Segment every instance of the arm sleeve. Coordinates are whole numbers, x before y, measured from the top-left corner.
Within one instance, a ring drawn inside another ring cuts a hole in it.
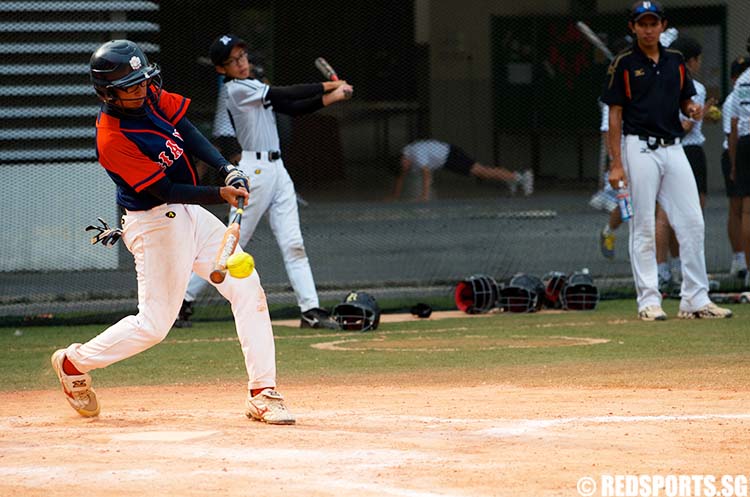
[[[220,204],[225,202],[219,193],[220,188],[215,186],[196,186],[185,184],[172,183],[167,177],[163,178],[145,188],[145,191],[166,203],[199,204]]]
[[[301,84],[289,86],[279,86],[269,87],[267,98],[275,107],[277,105],[277,101],[284,100],[296,100],[305,99],[313,97],[322,97],[324,91],[322,83],[315,83],[311,84]]]
[[[296,116],[314,112],[324,107],[323,103],[322,96],[318,96],[305,99],[297,100],[280,100],[273,102],[273,107],[274,111],[291,116]]]
[[[187,117],[183,117],[176,126],[176,128],[183,138],[187,150],[194,155],[207,164],[218,169],[229,163],[199,130],[189,121]]]

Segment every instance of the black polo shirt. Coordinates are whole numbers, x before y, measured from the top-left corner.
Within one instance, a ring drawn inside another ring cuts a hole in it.
[[[667,139],[684,136],[679,114],[681,103],[696,94],[692,80],[685,66],[682,54],[677,50],[666,48],[659,44],[660,58],[656,65],[635,43],[632,47],[618,54],[609,67],[602,100],[605,104],[623,106],[623,134],[644,135]]]

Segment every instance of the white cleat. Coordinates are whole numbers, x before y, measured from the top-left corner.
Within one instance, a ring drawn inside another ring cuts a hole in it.
[[[60,382],[67,401],[81,416],[88,417],[96,417],[100,412],[100,405],[98,402],[95,391],[91,387],[92,377],[87,373],[79,375],[69,375],[63,372],[63,361],[65,357],[65,349],[59,349],[51,356],[51,364]]]
[[[286,425],[290,425],[295,424],[296,420],[294,416],[287,410],[283,400],[283,396],[276,391],[270,388],[266,388],[252,398],[249,393],[246,403],[246,417],[269,424]]]
[[[644,321],[663,321],[667,319],[667,315],[660,306],[656,305],[648,306],[638,312],[639,318]]]
[[[678,314],[678,318],[685,319],[715,319],[730,318],[734,315],[730,309],[722,308],[712,302],[696,311],[688,311],[680,310]]]

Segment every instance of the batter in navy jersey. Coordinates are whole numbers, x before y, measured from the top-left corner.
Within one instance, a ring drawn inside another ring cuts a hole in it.
[[[92,55],[90,66],[93,85],[103,103],[96,124],[97,157],[117,186],[117,202],[127,212],[123,219],[122,238],[134,258],[138,284],[138,314],[126,317],[84,344],[77,343],[53,353],[52,363],[69,404],[82,416],[93,417],[100,413],[99,401],[91,385],[90,370],[105,367],[146,350],[165,339],[177,315],[192,271],[207,279],[226,227],[213,215],[198,204],[228,203],[236,208],[239,198],[248,199],[248,181],[245,175],[229,163],[185,117],[191,100],[162,90],[159,66],[149,63],[139,47],[128,39],[106,42]],[[248,417],[273,424],[293,424],[296,420],[287,410],[280,394],[275,390],[276,376],[274,341],[265,297],[257,272],[244,279],[228,278],[217,286],[218,291],[230,301],[249,379],[245,412]],[[199,186],[190,154],[219,170],[225,178],[225,186]]]

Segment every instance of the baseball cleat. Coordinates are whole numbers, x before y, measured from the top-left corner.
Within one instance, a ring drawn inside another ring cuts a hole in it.
[[[667,319],[667,315],[660,306],[656,305],[651,305],[653,306],[648,306],[643,309],[639,311],[638,315],[641,320],[646,321],[663,321]]]
[[[337,330],[341,329],[338,322],[332,318],[326,310],[319,308],[312,308],[302,313],[300,325],[301,328],[309,328],[320,329],[318,328]]]
[[[616,238],[614,232],[610,231],[606,232],[606,234],[603,230],[600,234],[600,249],[603,256],[604,257],[611,260],[615,258],[615,242]]]
[[[678,318],[685,319],[715,319],[730,318],[734,315],[730,309],[722,308],[712,302],[696,311],[688,311],[680,310],[678,314]]]
[[[79,375],[68,375],[63,370],[63,361],[65,357],[65,349],[59,349],[51,356],[51,364],[60,382],[67,401],[81,416],[88,417],[94,417],[98,415],[100,411],[100,407],[95,392],[91,387],[92,380],[90,375],[86,373]]]
[[[246,417],[269,424],[284,425],[291,425],[296,423],[296,419],[287,409],[283,401],[283,396],[276,391],[270,388],[266,388],[252,398],[249,392],[246,404]]]

